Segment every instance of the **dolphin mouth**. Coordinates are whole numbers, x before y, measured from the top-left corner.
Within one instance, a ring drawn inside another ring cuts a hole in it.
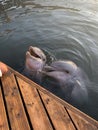
[[[35,49],[31,46],[30,45],[29,50],[30,55],[36,58],[40,58],[41,60],[41,57],[36,53]]]

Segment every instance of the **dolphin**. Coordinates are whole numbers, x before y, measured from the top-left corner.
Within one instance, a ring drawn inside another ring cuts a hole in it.
[[[44,66],[46,62],[46,57],[42,50],[37,47],[30,46],[27,52],[26,53],[25,67],[23,73],[24,75],[28,77],[34,81],[38,82],[39,84],[41,81],[42,76],[40,72],[41,71],[42,71]]]
[[[75,63],[71,61],[67,61],[59,60],[60,61],[55,61],[50,64],[50,66],[46,65],[45,67],[44,65],[44,71],[41,72],[44,74],[44,78],[48,77],[48,85],[49,83],[51,84],[47,86],[51,86],[53,87],[52,90],[53,92],[53,89],[58,89],[58,93],[60,93],[60,90],[63,95],[65,100],[73,104],[74,105],[81,105],[88,102],[88,94],[87,90],[88,78],[87,76],[82,69],[79,68]],[[57,93],[57,90],[56,91]]]
[[[47,60],[45,55],[43,51],[37,47],[30,46],[27,52],[26,53],[25,67],[24,71],[24,75],[25,75],[34,81],[40,84],[43,84],[44,87],[47,87],[48,85],[48,89],[55,94],[59,96],[70,103],[74,105],[83,105],[83,104],[88,102],[88,93],[87,88],[89,81],[87,76],[83,70],[77,66],[74,62],[66,60],[62,60],[54,61],[49,65],[46,64]],[[46,82],[46,86],[44,85]]]

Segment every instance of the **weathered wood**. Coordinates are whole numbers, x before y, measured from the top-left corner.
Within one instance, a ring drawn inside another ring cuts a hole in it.
[[[17,79],[21,92],[23,96],[24,101],[26,105],[27,111],[28,111],[31,122],[34,129],[35,130],[45,130],[49,129],[47,130],[51,130],[53,129],[50,123],[47,115],[41,101],[38,93],[36,89],[36,88],[33,87],[33,84],[32,86],[27,83],[21,79],[17,77]]]
[[[73,112],[82,117],[89,122],[97,127],[98,127],[98,121],[97,121],[94,119],[90,117],[86,114],[82,112],[68,103],[56,96],[42,87],[29,79],[26,77],[22,75],[18,72],[9,67],[10,71],[16,75],[20,78],[27,82],[27,83],[32,85],[33,83],[33,86],[39,90],[47,95],[52,98],[55,99],[56,102],[58,102]]]
[[[40,91],[41,96],[47,110],[51,119],[56,130],[75,130],[75,128],[70,119],[68,115],[63,106],[50,97]]]
[[[9,126],[8,125],[6,113],[3,100],[1,89],[1,85],[0,88],[0,130],[9,130]]]
[[[95,126],[86,120],[85,119],[85,118],[80,117],[82,116],[76,115],[78,114],[71,111],[72,110],[67,109],[68,112],[71,117],[71,118],[73,121],[78,130],[98,130],[98,127]]]
[[[16,71],[9,67],[9,69],[11,73],[4,75],[1,80],[2,84],[2,92],[0,87],[0,130],[7,130],[11,128],[13,130],[28,130],[33,128],[35,130],[49,130],[53,129],[60,130],[98,130],[98,122],[93,119],[85,114],[66,102],[51,93],[45,89],[27,78]],[[2,98],[2,94],[3,92],[3,96]],[[5,99],[4,101],[2,100]],[[6,112],[5,110],[6,107]],[[9,122],[9,127],[8,125]]]
[[[4,93],[5,98],[7,106],[8,111],[8,115],[9,117],[12,130],[30,130],[30,129],[27,118],[26,117],[26,116],[23,106],[20,95],[19,94],[18,88],[13,74],[9,74],[8,76],[5,76],[2,78],[2,82]]]

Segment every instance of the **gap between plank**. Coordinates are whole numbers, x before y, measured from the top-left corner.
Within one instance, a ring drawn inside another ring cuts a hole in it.
[[[35,130],[34,129],[31,122],[28,112],[26,107],[25,102],[22,95],[18,82],[16,76],[14,75],[16,82],[20,95],[24,108],[28,121],[29,125],[31,130]]]
[[[2,96],[4,104],[6,115],[8,123],[9,129],[10,130],[11,130],[11,127],[10,120],[8,112],[7,105],[4,93],[3,85],[1,80],[0,78],[1,91]]]
[[[45,110],[49,120],[52,126],[53,130],[56,130],[53,124],[48,112],[46,108],[42,98],[38,89],[36,89],[40,98],[40,99]]]
[[[64,105],[65,110],[67,113],[69,117],[72,122],[72,123],[74,126],[76,130],[78,130],[75,124],[68,111],[66,107]]]

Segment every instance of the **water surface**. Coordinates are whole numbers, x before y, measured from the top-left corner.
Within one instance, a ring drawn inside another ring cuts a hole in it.
[[[25,58],[25,54],[27,50],[30,45],[39,47],[49,54],[49,60],[55,59],[59,59],[66,60],[66,59],[71,60],[74,62],[85,71],[90,80],[90,88],[89,93],[90,103],[82,109],[82,107],[78,108],[88,114],[97,120],[98,120],[98,0],[61,0],[33,0],[29,1],[23,0],[8,0],[6,1],[0,0],[0,60],[4,62],[16,70],[21,72],[24,66]]]

